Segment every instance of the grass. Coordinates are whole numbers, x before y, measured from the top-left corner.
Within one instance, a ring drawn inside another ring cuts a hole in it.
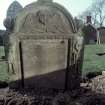
[[[2,61],[4,62],[0,62],[0,81],[8,81],[9,80],[7,70],[8,70],[8,66],[7,66],[6,62]]]
[[[99,56],[95,54],[97,53],[101,53],[105,52],[105,45],[103,44],[99,45],[87,45],[85,46],[84,55],[83,71],[83,74],[85,74],[89,72],[100,71],[101,71],[105,70],[105,55],[103,56]]]
[[[8,72],[7,74],[8,67],[6,62],[5,61],[0,61],[0,77],[0,81],[8,81]],[[1,60],[1,57],[4,56],[4,48],[2,47],[0,47],[0,60]]]
[[[0,47],[0,59],[3,55],[4,57],[4,47]]]

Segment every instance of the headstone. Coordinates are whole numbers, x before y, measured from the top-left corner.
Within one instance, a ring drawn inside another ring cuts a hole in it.
[[[17,14],[21,13],[20,12],[23,8],[20,3],[15,0],[16,1],[12,2],[8,8],[6,18],[4,21],[4,25],[6,29],[4,34],[3,37],[3,41],[5,52],[5,58],[7,61],[9,50],[9,36],[11,32],[12,32],[14,27],[15,21]]]
[[[71,15],[61,6],[55,3],[46,1],[44,4],[43,4],[36,2],[29,5],[25,7],[21,13],[17,16],[16,21],[16,22],[13,33],[10,36],[10,41],[9,64],[10,71],[11,77],[11,81],[10,86],[13,87],[17,87],[21,86],[26,87],[36,87],[38,88],[43,87],[48,88],[65,89],[72,89],[77,88],[79,87],[81,72],[83,45],[83,38],[76,38],[80,36],[78,36],[74,22]]]
[[[40,2],[52,2],[54,0],[37,0]]]

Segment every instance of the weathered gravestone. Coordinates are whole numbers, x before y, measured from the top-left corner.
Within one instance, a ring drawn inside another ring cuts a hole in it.
[[[81,71],[82,59],[82,46],[83,38],[78,36],[74,22],[71,15],[66,11],[63,7],[56,3],[54,3],[50,0],[40,0],[36,2],[31,4],[30,4],[24,8],[22,12],[17,16],[15,25],[13,33],[10,36],[10,43],[9,60],[8,58],[9,64],[9,69],[11,80],[10,86],[13,87],[21,87],[19,86],[28,87],[34,87],[41,88],[39,87],[52,88],[63,89],[65,88],[70,89],[77,88],[79,87]]]

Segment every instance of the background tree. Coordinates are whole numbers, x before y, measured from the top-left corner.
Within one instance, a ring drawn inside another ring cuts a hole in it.
[[[104,23],[105,19],[105,0],[95,0],[92,5],[91,9],[91,13],[94,19],[94,24],[97,24],[98,23],[100,27],[102,27]]]
[[[84,24],[83,23],[82,19],[75,17],[74,19],[77,29],[78,30],[82,28]]]

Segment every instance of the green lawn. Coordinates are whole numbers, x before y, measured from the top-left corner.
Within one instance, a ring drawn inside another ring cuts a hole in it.
[[[0,62],[0,81],[8,81],[9,80],[7,70],[8,70],[8,66],[7,66],[6,62],[2,61],[4,62]]]
[[[86,74],[88,72],[97,71],[101,71],[105,70],[105,55],[103,56],[97,56],[96,53],[100,53],[101,51],[101,53],[105,52],[105,44],[100,44],[102,45],[87,45],[85,46],[84,57],[83,70],[83,74]]]
[[[4,57],[4,47],[0,47],[0,59],[3,55]]]
[[[1,57],[4,56],[4,48],[2,47],[0,47],[0,81],[8,81],[8,76],[7,72],[8,68],[7,63],[5,61],[1,61]]]

